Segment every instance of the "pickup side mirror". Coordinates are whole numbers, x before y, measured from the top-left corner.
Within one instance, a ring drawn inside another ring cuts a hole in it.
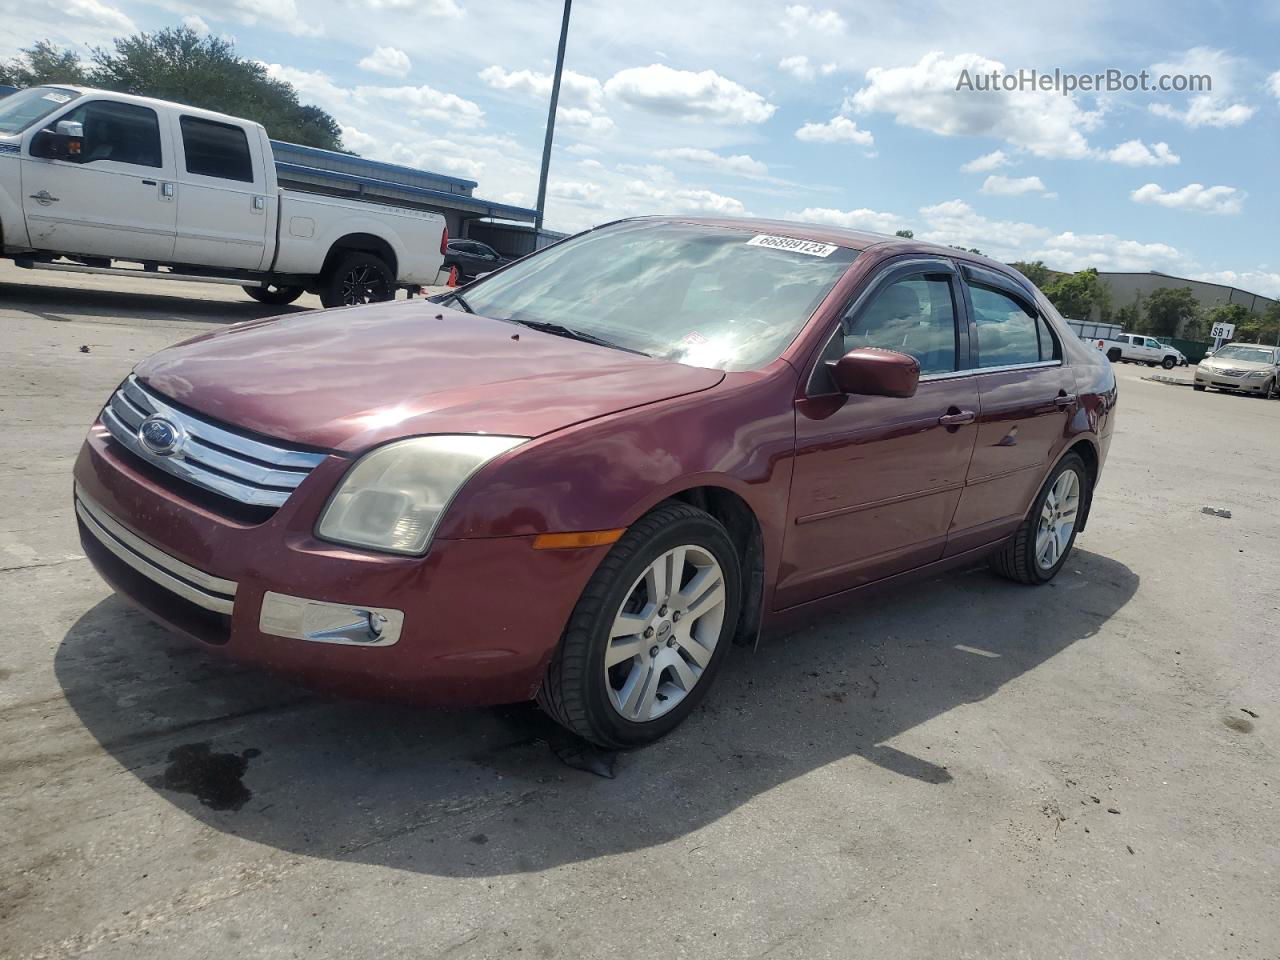
[[[848,353],[830,365],[832,379],[837,389],[846,394],[850,394],[908,398],[914,396],[918,386],[920,370],[918,361],[909,355],[879,348],[858,348]]]
[[[42,130],[33,137],[30,148],[31,156],[40,158],[64,160],[74,162],[80,162],[83,140],[83,124],[75,121],[62,120],[57,123],[54,131]]]

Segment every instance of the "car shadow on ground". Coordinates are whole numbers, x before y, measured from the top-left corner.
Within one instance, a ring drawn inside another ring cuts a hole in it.
[[[1036,682],[1028,673],[1073,644],[1088,640],[1134,596],[1140,578],[1122,563],[1078,549],[1054,583],[1038,589],[1014,585],[977,570],[936,579],[848,605],[789,635],[767,639],[756,652],[737,648],[704,705],[668,739],[618,757],[616,780],[566,768],[547,747],[550,726],[532,706],[444,713],[399,706],[330,701],[249,668],[223,662],[155,627],[114,598],[102,601],[77,621],[56,652],[55,672],[71,707],[104,750],[166,800],[215,829],[288,852],[449,876],[489,876],[525,872],[665,844],[712,823],[754,797],[835,761],[857,756],[899,775],[944,789],[953,778],[946,761],[959,745],[940,738],[924,757],[893,747],[890,740],[959,706],[982,701],[1012,681]],[[857,776],[844,782],[856,805]]]
[[[22,311],[54,322],[119,315],[160,320],[176,320],[230,324],[258,318],[305,311],[311,308],[296,305],[276,306],[257,303],[244,294],[243,302],[185,296],[178,292],[128,292],[88,287],[9,283],[0,283],[0,300],[7,309]],[[183,282],[167,281],[172,287],[183,287]]]

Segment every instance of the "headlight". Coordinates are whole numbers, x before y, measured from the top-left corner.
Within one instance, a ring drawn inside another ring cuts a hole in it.
[[[1246,374],[1246,378],[1262,378],[1267,376],[1268,371],[1262,370],[1264,371],[1252,371]]]
[[[365,454],[347,473],[322,514],[316,535],[329,541],[400,554],[419,555],[425,553],[435,529],[447,506],[468,478],[489,461],[528,438],[480,435],[443,435],[414,438],[390,443]]]

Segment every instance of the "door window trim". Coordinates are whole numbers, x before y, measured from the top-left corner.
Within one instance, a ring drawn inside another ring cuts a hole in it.
[[[887,262],[839,311],[833,328],[814,357],[805,384],[804,397],[829,396],[836,392],[820,379],[825,370],[823,363],[836,336],[843,338],[845,318],[857,316],[882,292],[894,283],[907,278],[932,274],[945,274],[949,281],[953,305],[956,342],[955,355],[956,371],[920,376],[921,381],[953,377],[963,373],[975,372],[968,369],[971,360],[968,299],[962,288],[961,275],[954,262],[948,258],[916,254],[910,254]]]

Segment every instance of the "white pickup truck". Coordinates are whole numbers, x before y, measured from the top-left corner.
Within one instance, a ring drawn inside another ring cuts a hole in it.
[[[1159,365],[1167,369],[1188,363],[1182,353],[1175,348],[1161,343],[1153,337],[1137,334],[1117,334],[1113,339],[1096,339],[1095,344],[1113,363],[1118,361],[1145,363],[1150,366]]]
[[[280,188],[268,132],[258,123],[164,101],[73,86],[30,87],[0,100],[0,254],[27,268],[238,284],[262,303],[286,304],[310,290],[328,307],[391,299],[399,289],[434,283],[448,243],[444,217],[435,212]]]

